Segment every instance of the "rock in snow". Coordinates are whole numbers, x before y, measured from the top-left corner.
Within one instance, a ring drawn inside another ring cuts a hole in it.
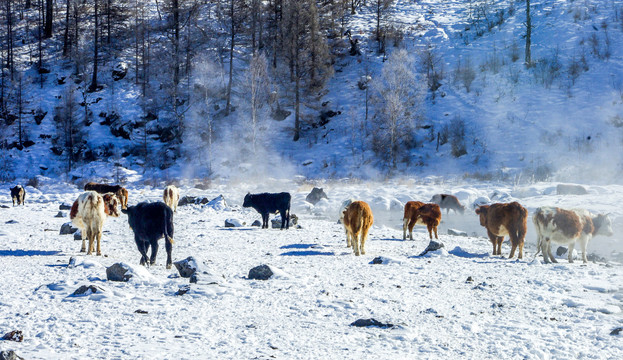
[[[390,328],[394,327],[394,324],[388,323],[382,323],[373,318],[369,318],[371,319],[359,319],[349,325],[359,327],[370,327],[370,326],[382,328]]]
[[[311,192],[307,195],[306,200],[308,202],[314,205],[319,201],[322,199],[328,199],[327,195],[326,194],[323,190],[322,188],[318,188],[314,187]]]
[[[5,334],[1,339],[1,340],[5,340],[18,342],[22,342],[23,340],[23,335],[22,331],[18,330],[14,330]]]
[[[83,285],[76,290],[75,290],[73,294],[74,296],[83,295],[89,295],[95,293],[101,292],[105,291],[101,288],[94,285]]]
[[[422,256],[429,252],[436,251],[440,249],[445,247],[445,246],[442,242],[438,242],[433,240],[431,240],[426,248],[419,256]]]
[[[0,360],[23,360],[25,359],[21,357],[16,354],[13,350],[8,350],[10,351],[0,351]]]
[[[62,225],[60,231],[60,235],[64,235],[71,234],[75,233],[78,229],[78,228],[73,227],[71,222],[67,222]]]
[[[188,278],[192,276],[196,271],[198,267],[197,262],[194,257],[191,256],[181,261],[174,262],[174,264],[178,271],[181,277]]]
[[[262,223],[260,220],[256,220],[250,225],[256,227],[261,227]]]
[[[461,236],[467,237],[468,235],[468,233],[464,231],[452,229],[448,229],[447,231],[448,235]]]
[[[239,220],[231,218],[230,219],[226,219],[224,223],[224,226],[228,228],[231,227],[241,227],[242,225],[242,224]]]
[[[274,274],[270,267],[266,265],[262,265],[255,267],[250,270],[248,275],[248,279],[259,280],[268,280]]]
[[[116,263],[111,266],[106,268],[107,279],[110,281],[118,281],[127,282],[131,277],[132,279],[132,275],[127,272],[131,269],[127,265],[120,263]]]

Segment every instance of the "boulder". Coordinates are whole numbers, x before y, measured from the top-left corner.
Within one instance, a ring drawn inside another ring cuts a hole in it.
[[[583,186],[579,185],[562,184],[558,184],[556,188],[557,194],[558,195],[583,195],[588,194],[588,191]]]
[[[281,228],[281,215],[277,216],[271,220],[271,227],[273,228],[277,228],[277,229]],[[290,220],[289,225],[292,227],[296,227],[298,224],[298,216],[294,214],[290,214]]]
[[[255,267],[250,270],[248,275],[248,279],[259,280],[268,280],[274,274],[270,267],[266,265],[262,265]]]
[[[242,225],[240,221],[232,218],[233,219],[227,219],[225,220],[225,224],[224,226],[229,228],[230,227],[241,227]]]
[[[311,192],[307,195],[306,200],[308,202],[314,205],[319,201],[322,199],[328,199],[327,195],[326,194],[323,190],[322,188],[318,188],[314,187]]]
[[[22,342],[23,340],[23,335],[22,331],[18,330],[14,330],[4,334],[4,335],[1,339],[1,340],[5,340],[18,342]]]
[[[64,213],[61,211],[59,211],[55,216],[56,218],[60,218],[65,217]]]
[[[84,295],[88,295],[99,292],[105,291],[101,288],[94,285],[83,285],[74,291],[73,295],[75,296]]]
[[[180,286],[179,290],[174,294],[180,296],[185,294],[191,290],[190,285],[182,285],[184,286]]]
[[[178,202],[178,206],[184,206],[190,204],[194,204],[196,199],[196,197],[192,196],[183,196]]]
[[[619,327],[614,329],[610,332],[610,335],[618,335],[623,331],[623,327]]]
[[[383,258],[381,257],[375,257],[371,262],[371,264],[383,264]]]
[[[209,207],[217,211],[223,211],[228,207],[224,197],[223,195],[219,195],[219,196],[208,202],[207,203],[207,207]]]
[[[174,264],[178,271],[181,277],[188,278],[196,272],[198,267],[197,262],[194,257],[191,256],[187,258],[186,259],[175,262],[174,263]]]
[[[62,225],[60,231],[60,235],[66,235],[76,233],[74,232],[78,231],[78,228],[73,227],[71,222],[67,222]]]
[[[16,224],[19,222],[15,220],[9,220],[4,223],[9,224]]]
[[[114,281],[127,282],[131,277],[132,279],[132,274],[128,274],[129,269],[130,271],[129,267],[124,264],[120,263],[116,263],[106,268],[107,279],[110,281]]]
[[[69,210],[71,209],[71,205],[65,204],[67,203],[63,203],[59,205],[59,210]]]
[[[261,227],[262,223],[260,220],[255,220],[251,225],[251,226],[260,227]]]
[[[72,256],[73,257],[70,257],[67,267],[70,268],[74,268],[76,264],[76,258]]]
[[[395,326],[394,324],[388,323],[382,323],[373,318],[369,318],[371,319],[359,319],[354,322],[350,324],[350,326],[361,327],[370,327],[370,326],[382,328],[391,328]]]
[[[467,237],[468,235],[468,233],[467,232],[454,229],[448,229],[447,231],[448,235],[458,236],[462,236]]]
[[[79,230],[74,233],[74,240],[82,240],[82,235],[80,230]]]
[[[19,356],[12,350],[7,350],[9,351],[0,351],[0,360],[23,360],[25,359]]]
[[[419,256],[422,256],[429,252],[436,251],[440,249],[445,247],[445,245],[441,242],[431,240],[426,248]]]

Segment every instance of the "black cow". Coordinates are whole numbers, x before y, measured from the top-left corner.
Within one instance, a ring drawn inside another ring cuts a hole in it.
[[[20,185],[16,185],[15,187],[11,188],[10,187],[12,202],[13,202],[13,206],[16,206],[16,201],[18,205],[24,205],[24,202],[26,193],[24,188]]]
[[[262,215],[262,228],[268,228],[269,217],[269,213],[273,213],[280,212],[282,220],[281,229],[285,228],[289,229],[289,221],[290,209],[291,195],[285,191],[281,193],[270,193],[252,194],[248,193],[244,198],[243,207],[252,207]]]
[[[167,252],[167,257],[166,268],[170,269],[172,265],[172,260],[171,256],[174,230],[173,221],[173,210],[162,202],[156,202],[152,203],[142,202],[135,206],[131,206],[126,209],[122,209],[122,212],[128,215],[128,220],[130,227],[134,230],[135,239],[138,249],[141,255],[140,265],[146,265],[148,262],[147,252],[150,246],[152,249],[149,264],[154,265],[158,249],[158,240],[165,236],[165,248]]]

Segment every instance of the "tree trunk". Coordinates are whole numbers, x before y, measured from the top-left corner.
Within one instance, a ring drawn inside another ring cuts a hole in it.
[[[295,119],[294,134],[293,141],[298,141],[300,137],[300,77],[299,52],[299,48],[300,47],[296,46],[295,55]]]
[[[525,57],[525,63],[526,67],[530,67],[531,65],[531,32],[532,28],[531,23],[530,4],[530,0],[526,0],[526,34]]]
[[[53,0],[46,0],[46,12],[45,21],[44,38],[51,38],[52,36],[53,24]]]
[[[230,0],[231,31],[230,48],[229,74],[227,89],[226,102],[226,108],[225,113],[229,114],[231,110],[231,91],[233,76],[233,54],[235,43],[235,30],[234,7],[234,0]]]
[[[64,35],[63,52],[63,56],[67,56],[69,49],[69,23],[70,15],[69,17],[70,11],[70,0],[66,0],[66,7],[65,26]]]
[[[94,21],[94,43],[93,72],[92,81],[89,90],[92,92],[96,91],[98,87],[97,83],[98,63],[98,57],[99,45],[98,36],[99,32],[98,30],[99,26],[98,9],[98,0],[95,0],[94,11],[95,16]]]
[[[173,0],[173,10],[174,32],[174,85],[177,89],[179,82],[179,71],[180,73],[179,64],[179,33],[180,29],[179,18],[179,0]],[[177,103],[177,99],[174,99],[176,103]]]
[[[13,23],[11,5],[11,1],[5,1],[6,6],[5,8],[6,12],[7,26],[7,31],[6,35],[7,39],[7,53],[6,66],[9,71],[12,80],[14,76],[14,70],[13,37]]]

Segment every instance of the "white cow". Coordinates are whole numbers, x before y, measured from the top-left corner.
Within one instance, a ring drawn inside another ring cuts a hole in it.
[[[580,242],[583,262],[587,264],[587,245],[593,236],[598,235],[610,236],[613,234],[610,217],[600,214],[595,216],[588,211],[583,209],[569,210],[553,207],[539,207],[533,216],[533,222],[535,226],[537,234],[537,252],[534,257],[542,250],[545,263],[557,262],[551,251],[551,242],[568,245],[568,261],[573,264],[573,251],[576,241]]]
[[[81,252],[86,252],[85,238],[89,239],[89,247],[87,253],[89,256],[94,250],[94,244],[97,240],[97,255],[101,255],[101,242],[102,230],[104,222],[108,216],[119,217],[119,212],[117,206],[119,202],[116,196],[111,193],[101,195],[94,191],[86,191],[78,197],[72,206],[70,213],[70,218],[73,224],[80,229],[82,236],[82,243]]]
[[[170,207],[175,213],[176,211],[179,200],[179,189],[174,185],[168,185],[164,190],[163,197],[164,203]]]

